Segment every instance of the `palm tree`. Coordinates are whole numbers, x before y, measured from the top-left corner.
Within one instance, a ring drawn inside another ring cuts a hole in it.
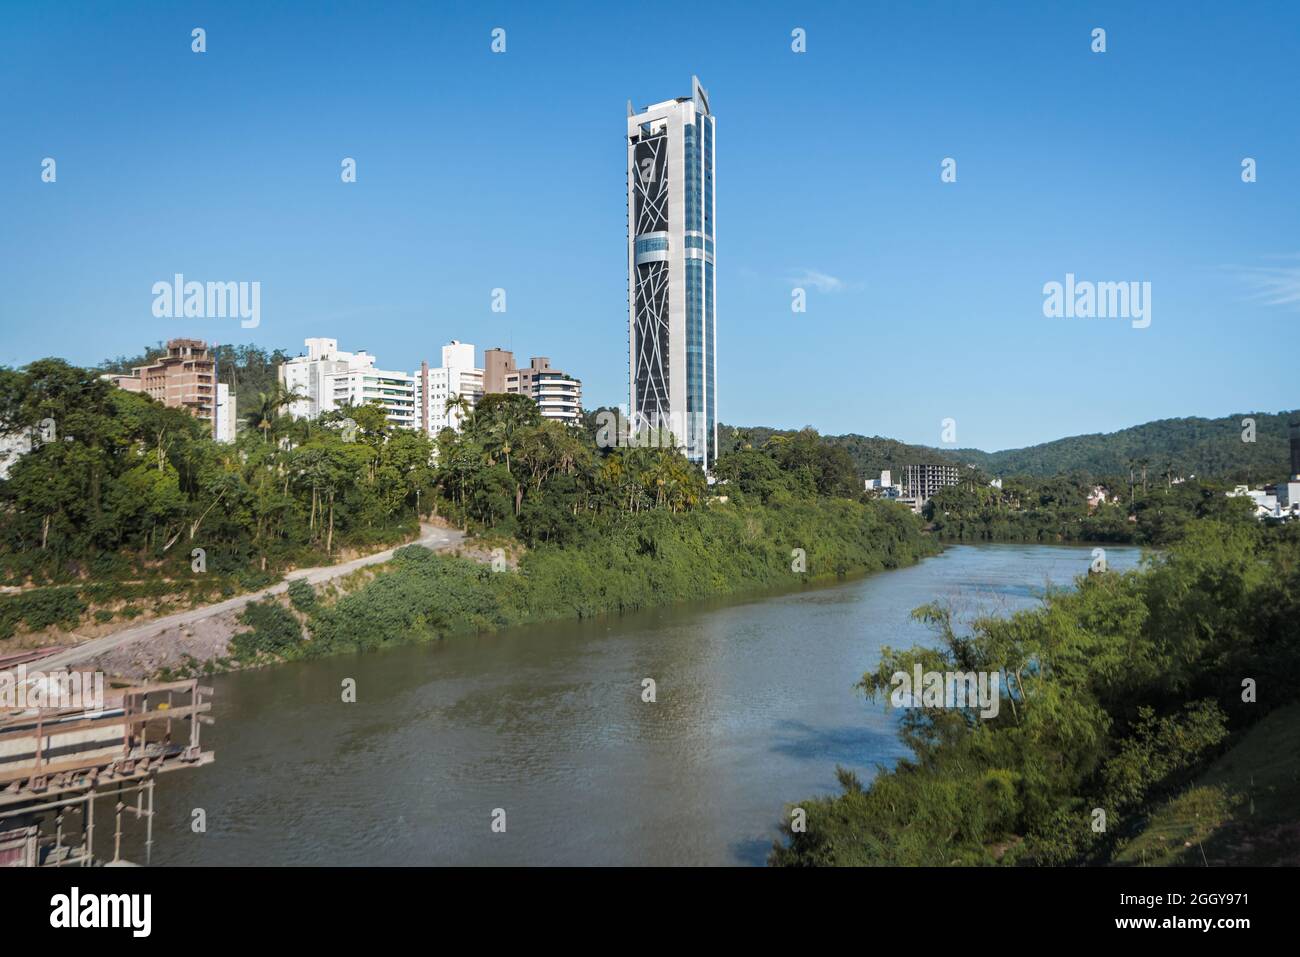
[[[269,392],[258,392],[255,406],[245,414],[245,422],[250,429],[260,429],[263,433],[265,441],[269,442],[269,433],[284,408],[306,397],[295,389],[287,391],[282,384],[276,383]]]
[[[445,400],[444,407],[449,423],[453,422],[458,423],[462,422],[472,411],[470,403],[462,394],[457,393],[451,395]],[[453,410],[459,413],[454,417],[450,414]]]

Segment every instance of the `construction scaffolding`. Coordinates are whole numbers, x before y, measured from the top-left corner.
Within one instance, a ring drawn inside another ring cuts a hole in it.
[[[102,709],[68,708],[35,708],[0,710],[0,866],[86,866],[122,863],[123,815],[145,820],[145,864],[150,861],[153,842],[154,791],[158,773],[202,766],[215,760],[212,752],[201,750],[200,725],[211,723],[211,688],[199,685],[197,678],[127,688],[106,697]],[[113,856],[106,861],[95,858],[95,802],[114,798]]]

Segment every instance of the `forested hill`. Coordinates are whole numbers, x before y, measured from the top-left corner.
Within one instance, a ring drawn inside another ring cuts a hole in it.
[[[895,482],[901,478],[901,469],[908,464],[943,463],[959,464],[965,460],[954,450],[941,450],[909,444],[878,436],[867,437],[856,433],[837,436],[825,436],[826,443],[845,448],[859,474],[864,477],[877,478],[882,470],[893,470]],[[735,427],[719,424],[719,450],[722,454],[747,444],[760,449],[773,435],[791,435],[791,431],[760,427]]]
[[[845,447],[861,476],[876,477],[883,468],[898,471],[907,464],[947,462],[972,465],[993,476],[1044,476],[1079,473],[1101,476],[1128,475],[1130,468],[1140,471],[1145,466],[1150,475],[1190,476],[1225,481],[1258,482],[1282,480],[1289,470],[1288,422],[1300,419],[1300,410],[1271,413],[1246,412],[1212,419],[1194,417],[1158,420],[1108,434],[1099,433],[1069,437],[1029,447],[989,453],[978,449],[943,449],[905,444],[891,439],[853,434],[825,437],[829,443]],[[756,447],[783,430],[720,426],[720,451],[725,452],[740,442],[748,441]],[[1255,442],[1243,441],[1243,420],[1255,419]]]
[[[1247,412],[1211,419],[1194,417],[1158,420],[1111,433],[1075,436],[1025,448],[990,453],[966,448],[953,454],[991,474],[1041,476],[1082,471],[1097,475],[1121,474],[1145,466],[1154,474],[1195,475],[1202,478],[1244,481],[1274,481],[1284,478],[1289,469],[1288,422],[1300,419],[1300,411],[1272,413]],[[1243,441],[1244,418],[1255,422],[1255,442]]]

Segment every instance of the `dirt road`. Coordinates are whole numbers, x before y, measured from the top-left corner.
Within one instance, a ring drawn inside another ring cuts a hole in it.
[[[29,668],[39,668],[44,671],[68,667],[122,647],[143,638],[155,636],[169,629],[192,624],[226,613],[240,610],[250,602],[286,592],[291,581],[300,579],[315,585],[345,576],[358,569],[391,560],[396,549],[390,549],[331,566],[297,570],[289,573],[282,582],[261,590],[129,627],[91,640],[29,664]],[[463,540],[464,532],[423,524],[421,538],[412,543],[438,551],[453,547]]]

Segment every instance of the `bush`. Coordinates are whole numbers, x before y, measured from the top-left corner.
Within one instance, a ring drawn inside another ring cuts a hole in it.
[[[281,658],[292,657],[300,650],[303,643],[302,627],[292,613],[273,600],[269,599],[264,602],[250,602],[240,616],[240,622],[250,627],[251,631],[238,633],[232,638],[230,646],[233,658],[242,663],[249,663],[264,654]]]
[[[75,627],[87,610],[87,605],[76,587],[54,587],[0,597],[0,638],[8,638],[14,634],[19,622],[24,623],[28,631],[37,631],[56,625],[66,628]]]
[[[287,593],[291,603],[295,609],[304,614],[308,613],[317,606],[317,596],[312,586],[302,579],[295,579],[288,584]]]

